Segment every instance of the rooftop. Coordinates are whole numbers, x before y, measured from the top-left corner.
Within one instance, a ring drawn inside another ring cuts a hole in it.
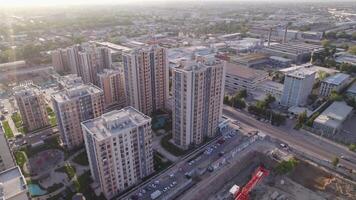
[[[116,51],[128,51],[132,49],[130,48],[129,47],[116,44],[108,42],[95,42],[96,44],[104,46]]]
[[[1,194],[0,192],[0,199],[4,198],[5,199],[9,199],[19,194],[27,191],[26,183],[24,178],[18,166],[14,167],[1,172],[0,175],[0,184],[2,184],[3,189],[3,193]]]
[[[353,108],[349,106],[344,102],[343,101],[341,102],[335,101],[323,112],[316,118],[314,122],[316,122],[320,124],[323,124],[330,127],[337,128],[347,117],[351,112]]]
[[[342,73],[338,73],[336,74],[328,77],[324,80],[322,81],[324,82],[335,85],[338,85],[342,84],[342,83],[350,78],[350,75]]]
[[[82,126],[87,128],[92,135],[98,140],[102,140],[106,138],[120,134],[125,132],[125,130],[132,128],[151,121],[151,118],[145,115],[134,108],[130,106],[124,108],[120,110],[115,110],[104,114],[100,117],[82,122]]]
[[[206,62],[200,62],[189,60],[185,60],[181,61],[175,69],[177,69],[185,71],[196,71],[205,69],[212,66],[216,66],[223,63],[223,62],[218,59],[214,58],[215,59],[207,59]]]
[[[28,97],[32,96],[36,96],[40,94],[41,92],[37,86],[32,84],[28,84],[26,85],[21,85],[13,88],[14,92],[15,95],[18,96]]]
[[[59,77],[58,82],[62,87],[68,87],[68,88],[72,87],[76,85],[80,85],[83,84],[82,78],[76,74],[70,74],[68,75]]]
[[[270,56],[270,59],[275,60],[282,62],[291,62],[292,60],[287,58],[276,56]]]
[[[269,46],[266,47],[267,50],[278,51],[286,53],[296,54],[308,52],[317,51],[324,49],[319,45],[317,45],[305,43],[285,43],[283,44],[277,44]]]
[[[233,61],[241,63],[248,63],[256,61],[263,60],[267,59],[269,57],[265,54],[259,53],[250,53],[252,54],[248,54],[240,57],[236,57],[232,58],[232,62]]]
[[[353,83],[351,87],[347,89],[347,93],[349,93],[356,94],[356,83],[354,83],[354,85]]]
[[[269,80],[265,80],[267,81],[263,81],[261,84],[262,86],[272,88],[276,90],[278,90],[283,91],[284,85],[280,83]]]
[[[58,92],[53,94],[52,97],[54,99],[58,102],[62,102],[80,97],[81,96],[89,95],[98,93],[102,93],[103,91],[99,88],[98,87],[91,84],[81,84],[77,85],[74,85],[76,86],[70,88],[66,88]]]
[[[258,70],[242,66],[242,65],[231,63],[227,63],[226,66],[226,74],[229,75],[237,76],[246,79],[250,79],[250,80],[262,77],[268,76],[268,73],[264,71],[260,70]]]
[[[316,72],[312,70],[304,68],[301,68],[288,74],[289,77],[300,78],[306,78],[308,76],[315,75]]]

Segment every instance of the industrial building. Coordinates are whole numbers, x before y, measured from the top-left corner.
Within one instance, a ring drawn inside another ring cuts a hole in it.
[[[312,52],[315,53],[319,53],[324,50],[324,48],[318,45],[309,44],[305,43],[284,43],[282,44],[276,44],[265,47],[262,51],[265,53],[269,54],[271,56],[275,56],[282,57],[290,59],[295,63],[297,64],[301,64],[309,61],[311,57]]]
[[[279,102],[282,96],[283,92],[284,85],[280,83],[269,80],[264,80],[266,81],[261,82],[258,87],[260,89],[267,94],[269,94],[275,97],[276,101],[278,101]]]
[[[231,57],[230,61],[247,67],[255,67],[262,66],[262,65],[267,63],[269,59],[270,58],[266,55],[261,53],[253,53],[242,56]]]
[[[116,195],[135,185],[145,177],[151,175],[154,171],[152,141],[153,136],[151,128],[151,118],[145,115],[132,107],[126,107],[120,110],[116,110],[106,113],[99,117],[83,122],[82,126],[85,142],[86,149],[89,161],[91,174],[95,182],[100,188],[107,199],[111,199]]]
[[[268,78],[268,73],[264,71],[245,67],[238,64],[230,63],[226,63],[226,75],[225,86],[226,92],[229,92],[234,93],[240,90],[245,89],[249,92],[255,90],[257,86]]]
[[[344,102],[341,102],[335,101],[324,111],[315,119],[313,124],[313,128],[320,130],[323,133],[330,134],[334,134],[341,130],[343,122],[351,115],[353,108],[349,106]]]
[[[346,92],[346,94],[347,96],[355,98],[356,101],[356,83],[355,83],[351,85],[352,86],[348,88]]]
[[[321,84],[319,92],[320,95],[326,97],[330,95],[332,91],[334,91],[338,92],[342,89],[346,87],[350,80],[350,75],[341,73],[337,73],[339,74],[332,75],[321,81]]]
[[[270,56],[269,59],[269,65],[273,67],[274,68],[286,68],[291,66],[292,62],[292,60],[291,59],[275,56]]]

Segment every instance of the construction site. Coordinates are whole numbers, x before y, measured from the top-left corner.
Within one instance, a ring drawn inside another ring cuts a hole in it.
[[[209,174],[204,174],[199,177],[195,177],[197,183],[182,195],[178,199],[184,199],[189,196],[189,199],[230,200],[301,200],[356,200],[356,184],[353,182],[333,174],[333,173],[316,166],[312,163],[292,157],[292,155],[275,149],[273,152],[252,152],[245,156],[238,163],[231,163],[213,175]],[[291,170],[282,172],[279,170],[283,162],[288,162],[294,160],[295,164]],[[199,181],[200,179],[205,181]]]

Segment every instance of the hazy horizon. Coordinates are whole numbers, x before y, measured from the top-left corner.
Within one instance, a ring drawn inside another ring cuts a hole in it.
[[[0,0],[0,7],[7,6],[13,7],[14,6],[45,6],[68,5],[96,5],[101,4],[99,5],[112,4],[139,4],[152,3],[163,2],[167,3],[186,2],[195,2],[199,3],[210,2],[248,2],[260,2],[264,3],[269,2],[281,2],[279,3],[288,2],[298,3],[307,2],[340,2],[339,0],[303,0],[299,1],[291,0],[60,0],[62,1],[54,0]],[[353,2],[355,0],[341,0],[341,2]]]

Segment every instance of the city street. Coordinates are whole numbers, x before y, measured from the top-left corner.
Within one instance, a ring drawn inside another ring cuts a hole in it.
[[[261,122],[250,116],[240,111],[228,106],[224,106],[223,113],[226,116],[234,120],[237,120],[244,124],[248,125],[255,128],[270,136],[278,139],[299,150],[316,157],[325,160],[332,161],[335,157],[339,157],[343,156],[351,158],[356,156],[356,154],[350,151],[345,147],[341,145],[337,144],[333,142],[305,132],[294,130],[293,128],[277,127],[271,125],[267,123]],[[342,159],[340,159],[340,163],[349,168],[356,170],[356,163],[352,162]]]

